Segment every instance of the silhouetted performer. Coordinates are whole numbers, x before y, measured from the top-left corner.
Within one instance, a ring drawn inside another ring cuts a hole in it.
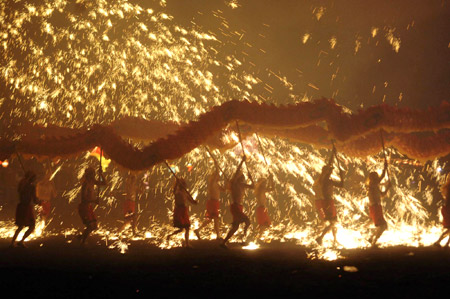
[[[81,236],[81,244],[84,245],[90,233],[96,229],[97,229],[97,219],[93,208],[93,204],[98,204],[99,200],[95,191],[95,186],[106,185],[106,181],[103,175],[101,167],[99,169],[99,174],[100,180],[95,179],[95,170],[89,166],[85,171],[82,184],[81,191],[81,202],[78,207],[78,211],[83,223],[86,227]]]
[[[121,229],[121,232],[125,231],[130,225],[134,236],[136,233],[136,213],[135,215],[136,206],[137,181],[137,177],[133,174],[129,174],[125,184],[126,191],[126,195],[125,199],[123,203],[124,223]]]
[[[442,224],[444,228],[443,232],[439,238],[434,244],[435,246],[440,247],[440,243],[444,238],[448,236],[449,237],[445,246],[446,247],[448,247],[450,243],[450,203],[449,198],[450,200],[450,176],[448,176],[447,181],[443,186],[442,185],[441,191],[443,198],[443,205],[441,209],[441,213],[443,217],[443,222]]]
[[[173,191],[175,202],[173,216],[173,226],[179,229],[174,232],[166,237],[168,241],[172,236],[181,232],[184,230],[185,232],[185,247],[190,247],[189,242],[189,233],[190,229],[189,210],[187,203],[188,201],[194,204],[198,204],[198,202],[193,199],[187,190],[187,185],[184,179],[178,178],[175,183]]]
[[[376,172],[370,172],[368,179],[367,186],[369,201],[369,215],[377,229],[375,231],[369,240],[372,247],[376,246],[378,240],[382,234],[387,228],[387,224],[384,218],[383,211],[381,204],[381,197],[385,195],[388,191],[391,186],[390,181],[388,183],[384,191],[380,191],[380,183],[386,174],[388,165],[386,160],[385,162],[383,171],[380,177]]]
[[[327,164],[323,166],[322,171],[319,177],[314,184],[314,188],[316,195],[316,200],[315,202],[317,210],[321,219],[328,223],[327,224],[321,234],[316,240],[318,244],[322,244],[323,238],[331,229],[333,236],[335,246],[337,242],[336,236],[337,232],[335,225],[337,218],[333,195],[333,187],[343,187],[343,183],[344,183],[342,170],[339,167],[340,181],[335,181],[330,178],[333,170],[333,164],[336,153],[335,147],[333,147],[333,150]]]
[[[25,247],[24,240],[33,232],[35,228],[34,206],[35,202],[37,205],[39,202],[36,196],[36,188],[34,184],[36,179],[36,175],[31,171],[27,171],[24,176],[19,183],[18,187],[19,199],[19,203],[16,209],[16,218],[15,223],[18,227],[14,234],[11,244],[12,248],[15,246],[15,242],[19,234],[24,227],[28,227],[21,240],[17,244],[16,246]]]
[[[198,239],[201,239],[199,234],[200,230],[206,226],[212,221],[214,221],[214,229],[216,234],[216,238],[219,239],[221,238],[220,227],[220,202],[219,200],[221,191],[225,191],[225,188],[221,185],[219,183],[220,176],[218,170],[215,170],[210,176],[208,180],[208,198],[206,204],[206,214],[204,222],[200,226],[199,228],[194,231]]]
[[[36,186],[36,195],[40,202],[40,206],[39,213],[40,219],[44,222],[44,226],[47,222],[47,220],[51,211],[51,201],[57,196],[56,189],[54,182],[50,180],[51,176],[51,171],[47,170],[45,175],[43,179],[38,182]]]
[[[273,191],[273,175],[271,174],[268,179],[264,178],[259,179],[255,186],[255,195],[257,200],[256,215],[256,219],[258,224],[259,232],[259,237],[261,237],[265,230],[269,229],[271,222],[266,205],[267,200],[266,196],[266,192]]]
[[[241,171],[241,168],[247,157],[244,156],[231,180],[229,185],[231,193],[232,201],[230,208],[231,213],[233,217],[233,221],[230,230],[220,246],[226,248],[226,244],[238,229],[241,223],[245,223],[244,232],[244,236],[246,236],[250,221],[247,215],[243,212],[243,208],[242,201],[245,194],[245,189],[251,188],[251,189],[255,188],[253,184],[246,184],[244,175]]]

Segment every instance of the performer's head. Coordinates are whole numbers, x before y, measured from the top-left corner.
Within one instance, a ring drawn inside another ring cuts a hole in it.
[[[183,190],[187,188],[187,186],[186,182],[184,178],[179,177],[176,181],[175,186],[175,190]]]
[[[377,181],[379,178],[378,173],[374,171],[373,171],[369,173],[368,182],[368,183],[372,183]]]
[[[85,170],[84,175],[84,179],[89,180],[95,180],[95,170],[91,167],[87,167]]]
[[[31,183],[35,181],[36,177],[36,174],[32,171],[27,171],[24,176],[24,178],[27,182]]]

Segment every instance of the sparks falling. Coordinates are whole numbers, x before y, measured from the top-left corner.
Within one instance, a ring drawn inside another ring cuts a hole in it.
[[[251,62],[245,62],[224,49],[227,42],[222,35],[203,31],[195,26],[183,29],[170,15],[165,13],[163,3],[152,8],[145,8],[124,0],[108,1],[54,1],[46,0],[33,3],[26,1],[3,1],[0,5],[0,46],[2,50],[0,74],[8,89],[8,98],[0,98],[0,103],[9,107],[7,127],[14,129],[24,120],[33,120],[41,125],[53,124],[73,128],[100,123],[107,123],[124,116],[181,122],[194,119],[211,107],[225,102],[234,97],[258,101],[265,100],[267,96],[252,92],[259,85],[270,94],[274,88],[249,71]],[[266,241],[294,242],[311,250],[310,258],[336,259],[341,257],[339,249],[331,248],[331,239],[325,239],[323,249],[314,244],[318,225],[313,203],[314,197],[312,185],[324,164],[325,154],[308,146],[293,144],[283,140],[262,138],[267,163],[252,135],[244,143],[250,158],[250,169],[256,178],[267,176],[269,169],[275,176],[276,190],[269,195],[269,211],[274,224],[262,238]],[[384,202],[388,229],[380,240],[381,247],[396,245],[427,246],[436,240],[440,232],[435,215],[431,214],[425,205],[433,196],[434,188],[423,189],[412,183],[420,174],[416,167],[406,174],[393,164],[391,171],[395,185]],[[364,248],[369,246],[368,198],[365,194],[364,182],[367,169],[381,170],[382,162],[371,157],[366,161],[341,157],[345,162],[346,173],[351,176],[345,189],[336,192],[338,212],[338,239],[342,248]],[[152,191],[152,197],[165,200],[168,213],[165,219],[155,220],[152,225],[144,227],[142,236],[136,238],[166,249],[182,245],[181,235],[166,242],[165,237],[171,230],[169,223],[171,200],[170,188],[172,179],[166,169],[159,166],[145,174],[158,179]],[[199,198],[206,198],[205,169],[211,169],[212,165],[203,149],[198,148],[176,162],[179,166],[191,164],[189,179],[192,193]],[[109,187],[103,191],[105,206],[110,209],[119,203],[113,192],[120,189],[123,182],[120,171],[115,168],[108,173]],[[131,241],[124,241],[118,229],[103,227],[96,232],[110,248],[126,252]],[[222,168],[230,175],[240,159],[239,146],[224,153],[215,153]],[[35,239],[53,235],[75,235],[73,228],[54,232],[39,227],[31,237]],[[387,28],[386,39],[398,53],[401,43],[393,28]],[[0,222],[0,237],[11,238],[15,225],[9,221]],[[435,183],[443,180],[442,173],[431,170],[444,166],[435,161],[426,172]],[[79,185],[64,192],[64,198],[68,203],[78,201]],[[88,163],[89,152],[80,158],[75,172],[79,179]],[[279,84],[276,88],[292,89],[293,83],[269,70]],[[191,213],[192,228],[197,228],[203,217],[202,212]],[[256,204],[250,191],[246,200],[248,214],[252,214]],[[319,21],[327,11],[323,6],[312,11]],[[314,37],[307,32],[301,39],[304,45]],[[339,44],[335,36],[328,41],[332,50]],[[358,38],[355,42],[355,54],[361,48],[361,42]],[[227,1],[231,8],[239,7],[238,1]],[[226,195],[220,209],[227,210]],[[371,33],[374,38],[380,29],[374,27]],[[246,249],[257,249],[258,245],[251,243]],[[238,137],[231,135],[223,137],[238,141]],[[393,150],[390,155],[405,159]],[[214,232],[206,230],[210,239]],[[238,35],[230,30],[229,35]]]

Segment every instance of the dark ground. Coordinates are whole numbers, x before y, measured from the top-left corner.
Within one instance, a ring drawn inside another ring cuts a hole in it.
[[[63,236],[28,242],[28,248],[8,248],[8,240],[0,240],[0,265],[1,285],[4,292],[9,289],[19,296],[25,294],[35,297],[52,297],[103,298],[140,296],[151,297],[181,297],[181,291],[189,297],[252,297],[259,295],[282,297],[309,295],[316,297],[346,297],[351,295],[365,298],[380,296],[397,297],[416,296],[443,296],[441,291],[450,290],[450,250],[435,248],[419,248],[395,247],[387,249],[349,250],[342,253],[347,258],[333,262],[308,259],[305,248],[286,243],[268,245],[254,251],[244,250],[232,243],[228,250],[218,248],[214,242],[192,241],[193,249],[176,248],[168,250],[161,250],[141,241],[132,242],[126,254],[120,254],[117,250],[107,249],[104,243],[96,246],[94,241],[85,248],[66,243]],[[355,266],[358,272],[344,272],[344,266]]]

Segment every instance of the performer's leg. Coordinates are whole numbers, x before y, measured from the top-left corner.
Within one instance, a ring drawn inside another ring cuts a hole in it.
[[[375,233],[371,243],[372,247],[376,246],[376,244],[378,240],[386,229],[387,229],[387,225],[385,224],[378,226]]]
[[[338,242],[337,241],[337,229],[335,223],[336,225],[335,221],[332,221],[330,225],[331,225],[331,229],[333,237],[333,243],[335,246]]]
[[[24,242],[27,237],[33,232],[35,228],[35,224],[32,225],[31,224],[25,232],[21,240],[22,241],[20,241],[16,244],[21,247],[25,247]]]
[[[248,218],[244,220],[245,225],[244,230],[244,241],[246,241],[247,237],[247,232],[250,225],[250,221]]]
[[[178,229],[166,237],[166,238],[168,242],[170,238],[175,235],[183,231],[183,228],[179,228],[181,229]]]
[[[450,229],[445,229],[443,233],[441,234],[439,238],[434,244],[434,246],[440,247],[441,246],[440,243],[450,232]],[[449,239],[450,241],[450,237],[449,235]]]
[[[329,225],[326,225],[321,234],[316,240],[316,242],[320,245],[322,245],[322,243],[324,236],[331,230],[333,226],[331,222],[330,223]]]
[[[136,234],[136,215],[133,215],[133,216],[131,220],[131,225],[133,236],[137,235]]]
[[[189,242],[189,234],[190,230],[188,226],[185,230],[185,247],[189,247],[188,248],[190,247]]]
[[[237,230],[238,230],[239,226],[240,223],[233,223],[231,228],[230,229],[230,230],[225,238],[222,243],[224,245],[226,244],[228,240],[232,237]]]
[[[124,223],[120,230],[120,234],[122,234],[130,225],[130,221],[127,219],[125,219]]]
[[[210,218],[206,218],[202,224],[201,224],[199,228],[195,229],[194,232],[199,240],[201,239],[200,235],[199,233],[201,229],[208,225],[211,221],[211,219]]]
[[[11,244],[11,246],[14,246],[16,240],[19,234],[22,230],[24,226],[18,226],[18,227],[15,232],[12,239]]]
[[[95,230],[97,227],[97,225],[94,221],[93,223],[89,223],[86,227],[82,234],[81,239],[81,244],[84,245],[87,239],[91,232]]]
[[[24,234],[21,241],[19,242],[24,242],[25,239],[33,232],[35,228],[35,224],[31,225],[30,225],[27,230]]]
[[[217,239],[221,239],[220,226],[220,221],[219,217],[214,217],[213,222],[214,220],[214,229],[216,233],[216,237]]]

